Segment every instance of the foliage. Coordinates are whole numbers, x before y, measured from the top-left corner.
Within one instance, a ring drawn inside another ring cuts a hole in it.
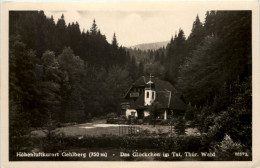
[[[64,148],[63,143],[64,134],[62,133],[61,132],[58,136],[57,133],[56,126],[56,122],[53,120],[51,115],[50,114],[47,120],[46,127],[44,127],[43,132],[44,132],[46,136],[42,139],[41,139],[40,143],[40,148],[45,152],[56,152]]]
[[[54,52],[48,51],[46,51],[43,55],[41,59],[42,65],[38,65],[37,69],[38,73],[38,87],[41,88],[40,94],[41,100],[40,99],[41,106],[41,110],[42,114],[45,114],[43,118],[47,121],[48,116],[51,115],[57,120],[59,121],[63,118],[59,106],[60,108],[61,98],[60,93],[63,73],[62,72],[59,68],[59,64],[55,56]]]
[[[184,135],[185,133],[185,119],[184,121],[183,116],[179,116],[176,121],[177,121],[175,124],[174,128],[175,132],[179,135]]]
[[[248,157],[241,157],[235,156],[235,153],[241,152],[241,151],[249,153],[249,150],[245,151],[245,147],[239,143],[233,141],[230,136],[226,134],[221,142],[215,145],[214,147],[214,151],[218,156],[218,160],[224,160],[222,161],[229,160],[227,161],[238,160],[244,160],[244,159],[248,160]]]
[[[172,82],[172,83],[176,83],[177,79],[177,78],[179,75],[178,73],[180,65],[182,65],[185,60],[187,54],[187,50],[185,49],[186,41],[185,41],[186,39],[184,35],[184,33],[182,29],[180,29],[177,36],[175,33],[175,37],[171,39],[170,43],[167,46],[166,51],[167,49],[166,56],[167,61],[165,65],[166,69],[166,79]]]
[[[164,67],[159,64],[161,63],[156,62],[154,63],[146,63],[146,64],[144,68],[144,74],[149,75],[150,73],[155,76],[162,78],[164,78],[165,70],[165,68]]]
[[[31,127],[43,127],[48,125],[48,119],[51,115],[53,121],[61,123],[66,122],[75,122],[79,123],[96,116],[102,116],[107,114],[106,108],[112,111],[119,111],[118,107],[121,95],[127,88],[132,81],[135,74],[130,76],[127,67],[131,65],[135,68],[137,64],[133,60],[130,65],[130,57],[126,50],[120,46],[115,47],[107,42],[106,38],[99,30],[95,21],[89,31],[81,33],[78,22],[66,24],[64,15],[55,23],[53,17],[47,18],[43,11],[10,11],[10,29],[9,55],[10,65],[10,84],[9,91],[10,101],[10,148],[17,150],[29,145],[28,135]],[[116,36],[113,37],[114,45],[116,41]]]
[[[223,71],[222,64],[222,59],[212,51],[214,51],[217,44],[217,39],[213,38],[214,37],[210,37],[205,39],[203,45],[198,47],[194,52],[192,57],[188,59],[185,63],[181,68],[177,86],[179,88],[183,91],[184,96],[194,104],[202,104],[202,102],[214,96],[214,92],[219,89],[219,87],[223,82],[225,76]],[[203,92],[200,92],[201,88],[203,88]]]
[[[107,114],[107,118],[116,118],[117,116],[117,114],[113,112]]]
[[[38,103],[36,98],[38,94],[38,90],[36,86],[35,75],[35,65],[34,67],[35,56],[33,51],[27,48],[25,44],[21,41],[20,36],[10,36],[10,46],[9,55],[10,59],[9,65],[10,69],[9,82],[9,141],[10,156],[17,151],[25,151],[30,150],[31,142],[29,132],[30,134],[30,126],[38,124],[42,124],[43,120],[37,121],[35,119],[36,117],[41,115],[36,107]]]
[[[188,121],[194,120],[194,118],[196,114],[195,110],[191,105],[190,103],[189,103],[185,112],[185,120]]]
[[[252,144],[252,110],[251,81],[250,77],[248,80],[237,86],[237,90],[233,96],[233,100],[231,104],[227,108],[227,110],[223,111],[219,111],[214,113],[214,106],[206,106],[202,108],[202,114],[198,116],[199,120],[198,119],[200,131],[207,133],[206,141],[214,143],[215,142],[220,142],[224,138],[225,134],[230,135],[234,142],[237,142],[250,148]],[[223,102],[219,102],[220,105]]]

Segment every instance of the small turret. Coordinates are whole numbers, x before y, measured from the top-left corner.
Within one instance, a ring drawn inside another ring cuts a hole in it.
[[[156,97],[155,85],[152,81],[151,79],[152,77],[150,73],[150,79],[146,84],[145,88],[144,101],[144,105],[146,106],[150,106],[154,101]]]

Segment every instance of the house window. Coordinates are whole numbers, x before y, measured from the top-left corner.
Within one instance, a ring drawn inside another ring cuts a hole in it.
[[[131,116],[135,117],[133,116],[135,116],[135,112],[131,112]]]
[[[152,92],[152,99],[154,99],[154,92]]]
[[[147,92],[147,98],[149,98],[149,92]]]

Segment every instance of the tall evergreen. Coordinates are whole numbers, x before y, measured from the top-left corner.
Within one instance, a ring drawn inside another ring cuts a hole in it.
[[[113,36],[112,45],[113,48],[117,49],[118,47],[118,43],[116,38],[116,34],[114,32]]]
[[[167,47],[167,54],[166,59],[167,57],[166,70],[166,79],[172,82],[173,84],[176,83],[176,82],[178,75],[179,68],[184,62],[187,56],[186,41],[186,37],[185,39],[184,33],[182,29],[179,29],[178,35],[175,35],[174,40],[173,37]]]
[[[200,20],[198,14],[196,18],[196,19],[193,23],[192,29],[190,34],[187,40],[188,54],[190,58],[194,49],[195,50],[201,43],[202,45],[203,40],[205,36],[204,29],[203,31],[203,26]]]
[[[67,46],[68,44],[68,35],[66,23],[64,17],[63,13],[60,19],[58,19],[56,26],[55,38],[55,42],[56,46],[55,51],[59,53],[62,51],[63,47]]]
[[[81,35],[80,28],[78,22],[74,23],[73,21],[72,24],[69,24],[67,30],[68,28],[68,46],[69,46],[74,49],[75,54],[79,54],[81,53],[80,50]]]
[[[90,29],[90,34],[93,35],[97,35],[98,33],[98,29],[95,19],[93,21],[92,27]]]

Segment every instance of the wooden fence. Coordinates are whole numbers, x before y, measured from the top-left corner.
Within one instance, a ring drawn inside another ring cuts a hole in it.
[[[125,125],[123,126],[119,125],[119,134],[120,136],[125,135],[133,135],[140,134],[142,132],[142,128],[141,128],[137,126],[130,126],[132,125],[126,126]]]

